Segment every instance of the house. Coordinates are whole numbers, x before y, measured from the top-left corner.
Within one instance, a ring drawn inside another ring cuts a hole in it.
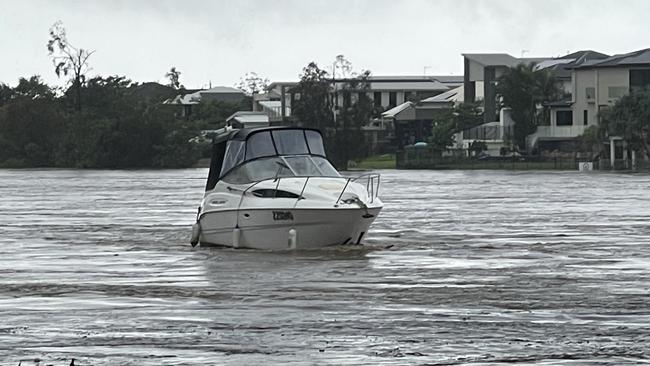
[[[571,127],[577,129],[598,124],[601,113],[612,107],[620,98],[629,93],[650,88],[650,49],[643,49],[623,54],[614,55],[609,57],[591,60],[576,65],[572,68],[573,94],[571,114]],[[611,136],[609,142],[612,167],[617,159],[628,159],[628,154],[625,142],[621,137]],[[634,152],[629,152],[630,158],[634,161]]]
[[[184,94],[180,94],[173,98],[166,100],[163,104],[174,106],[181,107],[180,116],[185,117],[191,115],[193,106],[200,103],[215,102],[240,103],[246,96],[242,90],[230,87],[222,86],[219,86],[208,89],[195,91]]]
[[[496,82],[508,69],[522,63],[530,64],[531,63],[536,64],[551,59],[547,57],[535,58],[517,58],[508,54],[502,53],[467,53],[462,54],[464,61],[464,101],[473,103],[479,100],[477,97],[477,91],[482,90],[484,105],[484,122],[487,123],[498,121],[499,115],[497,108],[498,102],[496,92]]]
[[[576,84],[578,80],[574,78],[576,68],[605,59],[610,56],[595,51],[587,50],[575,52],[562,57],[541,62],[536,65],[535,70],[548,70],[564,92],[564,97],[558,100],[544,103],[542,107],[546,109],[548,119],[542,124],[537,126],[537,131],[527,137],[528,150],[540,152],[547,151],[574,152],[576,148],[577,137],[583,134],[586,127],[597,124],[593,119],[590,124],[585,117],[581,120],[575,115],[574,107],[576,92]]]
[[[369,89],[365,92],[376,107],[387,110],[412,100],[420,100],[443,93],[462,85],[462,76],[368,76]],[[299,96],[293,89],[299,82],[274,82],[269,85],[267,94],[258,97],[256,110],[266,111],[272,118],[291,118],[291,107]],[[350,79],[334,79],[331,84],[331,93],[334,99],[335,108],[354,101],[361,92],[353,92],[350,101],[344,100],[344,95],[339,92]]]

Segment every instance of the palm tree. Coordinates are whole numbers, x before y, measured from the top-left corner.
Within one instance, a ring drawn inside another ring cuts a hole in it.
[[[498,80],[496,90],[500,100],[501,107],[507,107],[511,108],[513,120],[515,121],[514,134],[515,143],[521,148],[525,148],[525,141],[527,136],[535,132],[538,124],[544,117],[541,107],[544,102],[555,101],[562,97],[562,92],[553,76],[546,70],[535,70],[535,65],[522,63],[507,70]]]

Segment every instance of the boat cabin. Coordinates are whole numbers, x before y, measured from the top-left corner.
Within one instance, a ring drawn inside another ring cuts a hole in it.
[[[291,127],[264,127],[260,128],[233,130],[215,138],[209,175],[206,190],[212,190],[220,179],[232,184],[243,184],[281,177],[311,177],[316,176],[337,177],[341,176],[326,158],[322,137],[319,131],[314,129]]]

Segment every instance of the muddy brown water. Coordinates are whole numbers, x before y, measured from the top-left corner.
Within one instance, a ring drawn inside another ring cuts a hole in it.
[[[142,171],[0,170],[0,365],[68,365],[73,357],[76,365],[206,365],[210,364],[413,365],[632,365],[650,362],[650,175],[638,175],[561,172],[439,171],[382,171],[381,196],[386,205],[362,247],[344,247],[313,251],[277,252],[189,247],[190,228],[202,193],[206,169]]]

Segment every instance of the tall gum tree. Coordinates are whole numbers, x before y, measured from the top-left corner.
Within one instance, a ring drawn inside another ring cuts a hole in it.
[[[55,72],[58,77],[64,76],[69,77],[75,96],[75,110],[80,111],[82,106],[81,99],[81,94],[82,88],[86,80],[86,73],[90,70],[88,60],[96,51],[75,47],[68,41],[65,28],[60,20],[52,25],[49,31],[50,38],[47,43],[47,48],[55,67]]]

